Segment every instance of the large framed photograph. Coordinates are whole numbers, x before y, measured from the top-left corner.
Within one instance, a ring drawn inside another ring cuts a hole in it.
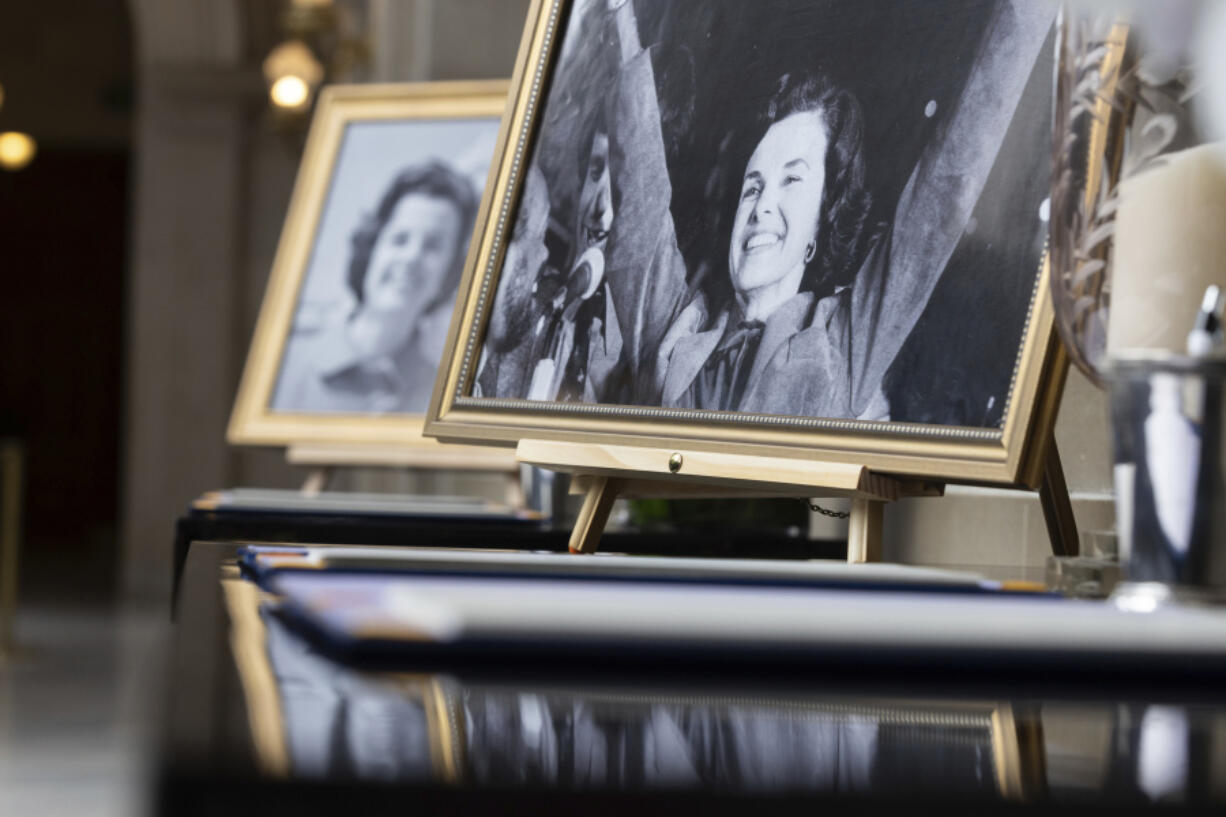
[[[530,15],[500,146],[501,167],[492,181],[428,417],[426,433],[444,439],[509,443],[530,439],[669,447],[859,464],[880,472],[946,480],[1037,485],[1065,372],[1047,291],[1052,85],[1058,4],[1047,0],[761,0],[538,0]]]
[[[504,80],[483,82],[329,86],[321,93],[228,432],[230,442],[257,444],[437,444],[421,437],[422,423],[442,352],[481,196],[494,153],[509,83]]]

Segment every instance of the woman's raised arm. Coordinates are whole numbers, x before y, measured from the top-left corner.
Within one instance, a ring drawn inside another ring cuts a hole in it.
[[[1047,0],[1005,0],[994,12],[961,96],[939,124],[902,192],[887,239],[873,250],[861,270],[853,287],[851,353],[853,411],[861,411],[878,391],[886,373],[925,308],[935,286],[963,234],[993,166],[1015,110],[1055,16],[1056,4]]]
[[[616,208],[609,240],[606,272],[637,397],[646,402],[659,398],[653,392],[654,370],[661,341],[680,310],[686,289],[686,268],[678,247],[670,208],[672,192],[661,125],[660,108],[650,53],[641,47],[633,6],[629,0],[609,0],[622,62],[615,86],[609,125],[610,168]]]

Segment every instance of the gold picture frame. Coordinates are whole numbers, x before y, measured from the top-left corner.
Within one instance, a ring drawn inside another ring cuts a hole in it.
[[[272,403],[328,202],[339,178],[338,165],[345,138],[351,125],[471,122],[488,126],[490,144],[496,137],[507,100],[508,82],[503,80],[325,86],[320,95],[227,432],[228,442],[238,445],[285,445],[311,451],[312,461],[335,456],[346,462],[389,459],[369,452],[391,450],[391,459],[426,463],[427,467],[445,467],[475,457],[497,471],[509,466],[506,456],[491,458],[475,450],[444,447],[422,436],[423,415],[405,412],[291,411],[273,410]],[[480,182],[473,171],[474,205],[480,201],[480,188],[485,172],[482,166]],[[364,201],[367,209],[376,202]]]
[[[473,396],[494,298],[534,148],[541,136],[551,79],[556,77],[570,14],[577,5],[567,0],[534,0],[525,29],[497,153],[501,157],[485,194],[436,386],[427,415],[425,434],[444,441],[523,446],[531,440],[564,446],[638,448],[667,451],[697,452],[802,464],[812,462],[865,467],[873,472],[913,479],[1036,488],[1041,483],[1068,362],[1054,329],[1054,313],[1049,295],[1049,254],[1044,247],[1033,283],[1001,420],[995,428],[797,416],[586,402],[553,402]],[[1107,123],[1095,124],[1094,143],[1107,139]],[[666,480],[670,478],[662,460],[654,470]],[[1086,195],[1091,197],[1098,180],[1091,178]]]

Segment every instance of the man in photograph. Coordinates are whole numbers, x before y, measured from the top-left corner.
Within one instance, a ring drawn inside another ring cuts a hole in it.
[[[578,198],[571,229],[571,259],[565,274],[544,266],[536,284],[536,298],[542,316],[535,327],[533,365],[525,397],[536,400],[602,402],[610,398],[610,378],[622,358],[622,339],[616,311],[605,277],[607,240],[616,218],[613,189],[609,168],[609,139],[603,108],[598,105],[588,116],[577,154]]]
[[[572,259],[564,272],[549,264],[545,238],[551,205],[545,176],[535,164],[529,167],[493,310],[477,384],[480,395],[555,401],[603,402],[612,394],[611,378],[622,360],[622,338],[615,308],[605,276],[607,239],[615,221],[614,194],[609,167],[609,139],[603,107],[589,111],[576,157],[577,205],[571,223],[569,255]]]

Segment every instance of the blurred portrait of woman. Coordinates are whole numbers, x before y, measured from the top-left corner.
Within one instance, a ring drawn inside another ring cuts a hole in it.
[[[440,161],[401,170],[392,180],[375,207],[352,234],[350,259],[345,279],[356,305],[350,314],[304,342],[291,344],[273,406],[325,412],[423,412],[429,397],[459,281],[464,255],[476,208],[476,196],[469,181]]]

